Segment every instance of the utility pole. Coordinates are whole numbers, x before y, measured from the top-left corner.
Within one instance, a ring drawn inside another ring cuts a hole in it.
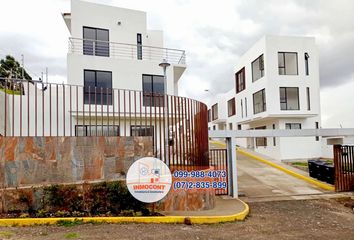
[[[21,58],[22,68],[22,79],[24,79],[24,56],[25,55],[21,54]]]

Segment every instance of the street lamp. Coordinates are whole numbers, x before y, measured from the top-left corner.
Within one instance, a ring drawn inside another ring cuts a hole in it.
[[[168,116],[168,109],[166,105],[167,103],[167,81],[166,70],[171,64],[166,61],[168,60],[164,59],[163,59],[159,66],[163,68],[164,78],[164,102],[163,100],[164,106],[163,104],[164,110],[164,121],[166,121],[167,120]],[[164,152],[166,157],[165,161],[168,166],[169,166],[169,158],[168,154],[169,140],[168,136],[169,132],[169,127],[167,123],[167,121],[165,125],[166,126],[164,130],[165,132],[164,136],[165,136]],[[160,123],[161,125],[161,122]],[[161,142],[161,139],[160,140]]]

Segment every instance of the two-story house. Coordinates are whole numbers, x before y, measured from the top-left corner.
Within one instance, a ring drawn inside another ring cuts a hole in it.
[[[306,37],[265,36],[247,51],[239,60],[234,69],[235,75],[235,86],[226,93],[216,96],[210,105],[209,118],[209,129],[215,129],[243,130],[250,129],[310,129],[319,128],[321,119],[320,114],[319,73],[318,53],[314,38]],[[291,159],[321,157],[321,146],[319,137],[273,138],[267,138],[259,138],[239,139],[238,144],[277,159]]]

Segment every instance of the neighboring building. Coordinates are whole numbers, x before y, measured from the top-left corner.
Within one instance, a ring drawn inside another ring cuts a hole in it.
[[[210,105],[209,118],[209,128],[218,130],[225,129],[233,130],[260,129],[312,129],[321,127],[319,80],[319,68],[318,53],[314,38],[304,37],[265,36],[241,57],[234,69],[235,73],[235,85],[231,90],[224,94],[216,96]],[[252,138],[239,140],[238,144],[277,159],[295,159],[321,157],[321,143],[319,137],[273,138],[267,138]]]

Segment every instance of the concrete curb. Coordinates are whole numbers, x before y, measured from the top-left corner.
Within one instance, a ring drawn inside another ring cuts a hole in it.
[[[239,200],[244,206],[244,211],[232,215],[218,216],[176,216],[142,217],[94,217],[72,218],[74,217],[66,218],[24,218],[0,219],[0,226],[24,226],[47,225],[51,225],[58,224],[58,221],[81,221],[84,223],[163,223],[182,224],[186,223],[197,224],[211,224],[236,221],[241,221],[245,219],[249,212],[249,206],[243,201]]]
[[[290,170],[284,167],[267,160],[260,157],[244,151],[239,149],[238,148],[237,152],[241,153],[263,163],[264,163],[277,169],[295,177],[303,180],[307,182],[317,186],[323,189],[331,191],[335,191],[335,190],[334,186],[318,181],[314,179],[300,174]]]

